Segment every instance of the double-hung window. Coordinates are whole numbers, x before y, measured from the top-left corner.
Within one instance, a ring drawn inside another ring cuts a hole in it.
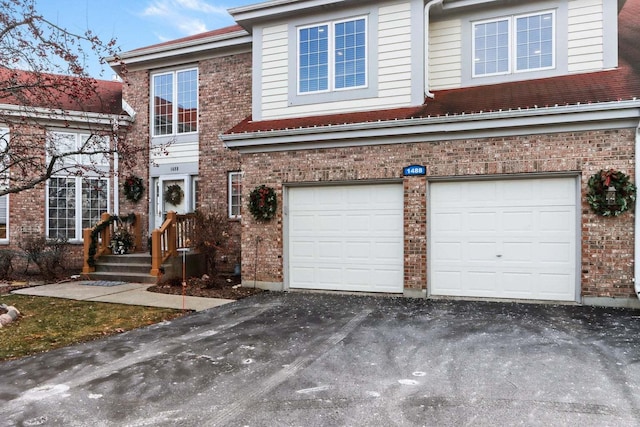
[[[228,208],[229,218],[236,219],[241,219],[242,197],[242,172],[230,172],[228,175]]]
[[[152,78],[152,103],[153,125],[153,136],[173,135],[197,132],[198,112],[198,69],[183,70],[154,74]]]
[[[549,69],[555,67],[555,15],[553,11],[520,15],[473,23],[473,76],[477,77]]]
[[[298,93],[303,94],[367,87],[367,21],[365,17],[353,19],[336,21],[298,28]]]
[[[229,218],[238,219],[242,218],[242,172],[229,172]]]
[[[108,156],[102,152],[108,150],[108,140],[103,137],[81,133],[52,131],[47,134],[48,156],[63,155],[56,163],[60,167],[64,167],[56,175],[47,181],[47,237],[74,240],[80,240],[82,236],[82,229],[91,227],[99,221],[101,214],[108,211],[109,190],[108,179],[99,175],[100,170],[107,172],[109,167]],[[91,172],[77,173],[88,167]],[[64,155],[66,153],[79,153],[73,154]]]

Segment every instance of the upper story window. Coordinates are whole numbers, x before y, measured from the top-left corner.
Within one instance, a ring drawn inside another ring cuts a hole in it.
[[[100,169],[108,168],[109,164],[109,139],[104,136],[86,133],[65,132],[59,131],[49,131],[47,134],[47,147],[48,159],[52,156],[62,156],[57,161],[57,167],[71,168],[75,166],[81,166],[100,167]]]
[[[198,69],[189,69],[156,74],[152,78],[152,94],[153,136],[173,135],[196,132],[198,115]]]
[[[555,67],[555,16],[553,11],[515,16],[473,23],[473,76],[476,77],[548,69]]]
[[[298,90],[300,94],[366,87],[367,83],[367,52],[366,17],[354,19],[339,21],[298,28]]]

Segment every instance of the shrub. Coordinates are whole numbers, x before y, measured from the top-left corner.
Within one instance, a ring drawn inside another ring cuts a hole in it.
[[[12,261],[16,253],[10,250],[2,249],[4,250],[0,250],[0,279],[4,280],[9,278],[10,274],[13,270]]]
[[[26,264],[25,272],[27,271],[30,263],[33,262],[38,268],[40,273],[45,280],[55,279],[58,272],[65,270],[65,262],[67,258],[67,239],[58,238],[49,240],[42,236],[28,236],[19,245],[21,249],[25,252]]]
[[[224,215],[213,212],[209,212],[195,211],[195,231],[192,245],[199,253],[203,255],[206,263],[206,273],[214,276],[217,272],[217,258],[220,253],[228,250],[229,241],[228,218]]]

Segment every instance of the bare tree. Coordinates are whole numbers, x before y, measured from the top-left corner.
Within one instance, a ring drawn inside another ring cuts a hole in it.
[[[80,175],[89,172],[104,174],[111,170],[108,166],[111,155],[118,151],[123,162],[132,157],[127,154],[131,149],[123,135],[130,118],[122,111],[121,83],[97,80],[89,75],[86,64],[90,57],[98,57],[102,66],[106,57],[118,57],[115,40],[102,41],[89,30],[83,33],[75,33],[61,27],[37,12],[35,0],[0,0],[0,195],[15,193],[32,188],[56,174],[65,173]],[[82,128],[87,135],[72,145],[58,134],[47,130],[53,128]],[[122,63],[121,73],[127,71]]]

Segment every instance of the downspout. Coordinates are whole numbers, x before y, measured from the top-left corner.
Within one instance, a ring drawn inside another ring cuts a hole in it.
[[[636,295],[640,300],[640,213],[640,201],[638,197],[636,197],[635,206],[635,218],[634,225],[635,229],[634,236],[634,284]],[[635,143],[635,176],[636,186],[638,183],[638,178],[640,175],[640,164],[639,160],[640,146],[640,122],[636,128]]]
[[[442,4],[444,0],[431,0],[425,4],[424,11],[424,82],[425,96],[432,99],[434,98],[434,94],[429,90],[429,34],[429,22],[430,8],[438,4]]]

